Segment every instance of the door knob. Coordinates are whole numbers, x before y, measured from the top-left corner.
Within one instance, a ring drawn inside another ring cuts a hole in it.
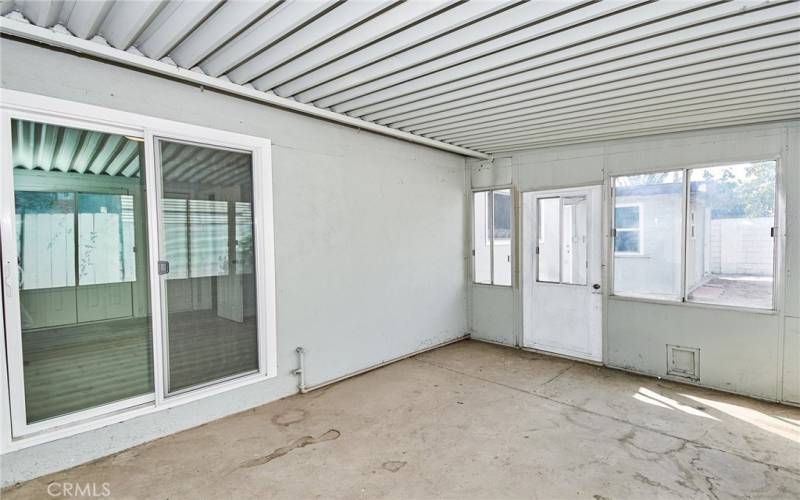
[[[600,290],[601,286],[600,284],[593,284],[593,289],[596,290]]]

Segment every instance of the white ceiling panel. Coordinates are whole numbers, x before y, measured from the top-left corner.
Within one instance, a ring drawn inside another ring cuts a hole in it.
[[[248,96],[263,93],[265,102],[286,102],[286,107],[339,120],[343,122],[460,151],[491,154],[527,148],[800,117],[800,3],[796,0],[275,0],[260,2],[247,0],[1,0],[3,33],[47,41],[46,30],[72,33],[76,50],[88,51],[79,39],[108,44],[97,56],[131,63],[139,68],[173,64]],[[123,155],[115,162],[104,162],[103,169],[124,174],[138,169]],[[114,58],[109,50],[127,51],[126,57]],[[34,28],[7,28],[28,21]],[[58,44],[70,48],[62,36]],[[83,169],[101,168],[87,163]],[[41,148],[39,154],[56,154]]]

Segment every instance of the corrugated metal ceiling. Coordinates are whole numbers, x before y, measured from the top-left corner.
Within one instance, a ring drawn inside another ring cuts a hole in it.
[[[519,149],[732,124],[751,123],[800,117],[800,4],[796,1],[693,0],[571,1],[340,0],[324,1],[181,1],[3,0],[0,7],[7,18],[31,23],[254,89],[473,150],[494,154]]]

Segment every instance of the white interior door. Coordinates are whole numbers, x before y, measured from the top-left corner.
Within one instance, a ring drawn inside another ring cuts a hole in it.
[[[594,361],[602,361],[601,219],[602,207],[600,186],[523,193],[523,346]]]

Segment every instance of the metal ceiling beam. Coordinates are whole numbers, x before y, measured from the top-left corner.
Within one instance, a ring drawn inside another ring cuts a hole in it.
[[[339,60],[335,66],[327,66],[310,71],[291,83],[291,87],[286,86],[280,90],[284,93],[293,95],[336,78],[344,77],[359,69],[389,58],[403,51],[438,38],[453,30],[462,28],[482,19],[519,4],[525,0],[515,0],[511,2],[459,2],[453,8],[445,10],[442,14],[427,19],[403,31],[394,34],[353,54],[346,56]]]
[[[592,135],[578,138],[564,138],[552,140],[520,142],[511,146],[493,150],[493,154],[500,154],[529,149],[553,148],[559,146],[630,138],[683,132],[694,130],[704,130],[741,125],[747,125],[792,120],[800,118],[796,113],[788,112],[784,113],[772,113],[749,115],[727,119],[718,119],[711,123],[704,121],[693,123],[685,123],[666,127],[638,128],[633,136],[630,131]]]
[[[760,115],[782,113],[787,113],[800,117],[800,101],[794,100],[792,105],[783,102],[778,104],[745,106],[733,110],[727,109],[683,113],[673,117],[659,117],[643,120],[632,121],[618,125],[603,124],[595,127],[581,127],[580,132],[560,131],[555,131],[551,133],[538,133],[530,135],[526,142],[545,141],[549,139],[570,137],[577,140],[587,136],[609,133],[622,132],[635,133],[639,130],[657,127],[664,128],[689,123],[701,123],[712,124],[719,120],[738,118],[750,115]],[[484,144],[487,150],[496,151],[503,148],[525,142],[526,138],[519,138],[515,139],[495,141]]]
[[[716,78],[696,78],[680,82],[659,83],[634,90],[622,86],[609,90],[595,92],[589,89],[567,95],[556,93],[545,94],[528,108],[498,114],[483,120],[465,120],[453,123],[420,128],[414,132],[433,138],[449,134],[475,130],[480,131],[490,130],[496,127],[523,122],[530,119],[542,110],[560,106],[568,107],[588,103],[602,103],[609,106],[636,103],[646,104],[657,103],[662,99],[676,100],[683,96],[705,95],[745,88],[757,88],[764,82],[774,82],[785,83],[791,81],[800,73],[800,69],[790,64],[786,64],[781,67],[759,68],[748,73],[723,76]]]
[[[388,79],[372,82],[346,92],[359,96],[337,104],[345,94],[320,100],[316,104],[358,116],[388,108],[487,84],[501,88],[530,81],[528,71],[559,63],[562,69],[578,66],[582,56],[586,62],[606,60],[616,56],[664,47],[761,21],[760,17],[775,18],[780,14],[758,14],[762,10],[772,10],[764,6],[745,8],[743,2],[707,2],[687,8],[683,2],[662,2],[608,16],[614,12],[603,3],[537,25],[535,33],[518,41],[512,36],[450,55],[393,75]],[[561,23],[573,16],[577,18],[566,24]],[[586,17],[578,16],[582,11]]]
[[[315,101],[317,105],[331,107],[338,111],[348,111],[391,98],[405,95],[471,76],[483,77],[485,81],[495,79],[498,75],[485,75],[498,68],[529,59],[577,44],[586,44],[598,36],[611,33],[621,29],[631,30],[638,25],[663,16],[686,10],[683,3],[660,2],[653,4],[623,4],[599,2],[542,21],[519,31],[478,44],[473,44],[453,52],[410,67],[397,68],[394,72]]]
[[[660,105],[647,104],[609,110],[607,105],[604,111],[593,112],[580,111],[565,113],[558,111],[547,114],[537,114],[537,119],[533,119],[511,127],[498,127],[489,132],[484,131],[458,134],[452,134],[445,136],[447,141],[462,145],[480,141],[513,136],[519,133],[528,133],[532,131],[556,126],[563,123],[578,124],[583,124],[598,120],[610,120],[625,119],[683,110],[694,109],[704,109],[708,106],[758,102],[786,95],[800,95],[800,78],[796,78],[792,83],[742,92],[737,92],[725,94],[716,94],[699,98],[682,100],[663,100]]]
[[[154,20],[142,33],[135,43],[137,49],[149,57],[158,60],[164,57],[184,39],[194,29],[221,5],[221,0],[213,0],[205,2],[169,2]]]
[[[226,76],[236,83],[248,83],[275,68],[301,55],[306,51],[318,45],[326,42],[351,29],[380,12],[397,5],[397,0],[373,0],[356,2],[340,2],[323,16],[310,22],[309,29],[299,30],[284,38],[273,45],[261,51],[248,60],[231,71],[227,72]],[[269,89],[256,86],[260,91]]]
[[[273,69],[253,82],[255,87],[261,89],[273,89],[278,95],[287,96],[295,93],[288,87],[275,88],[301,76],[314,68],[319,68],[395,33],[400,32],[427,17],[443,11],[453,4],[454,0],[440,3],[418,1],[404,2],[327,43],[319,46],[283,65]]]
[[[799,29],[773,37],[691,54],[681,54],[679,58],[632,66],[614,67],[596,74],[593,67],[576,74],[570,73],[541,78],[532,84],[526,85],[517,91],[502,90],[422,109],[397,115],[376,121],[399,128],[415,125],[433,119],[443,118],[485,110],[501,111],[517,104],[523,104],[545,92],[564,91],[585,88],[602,88],[609,85],[623,84],[629,87],[646,83],[713,71],[722,68],[732,68],[756,62],[800,53]]]
[[[704,31],[699,36],[685,38],[679,42],[669,43],[665,40],[655,37],[631,43],[613,50],[593,51],[571,56],[557,52],[531,60],[521,67],[517,65],[513,67],[514,71],[521,71],[510,76],[502,77],[496,72],[489,72],[494,78],[482,77],[483,82],[472,85],[462,85],[458,90],[447,84],[447,90],[439,88],[430,89],[350,111],[349,114],[370,120],[384,118],[413,110],[492,92],[515,93],[536,85],[538,79],[567,74],[576,79],[614,69],[620,69],[639,64],[650,64],[682,56],[746,42],[759,38],[772,36],[782,29],[797,29],[797,20],[786,20],[782,17],[776,21],[774,17],[769,25],[758,24],[752,27],[735,26],[727,31]],[[673,60],[673,64],[685,64],[683,60]],[[504,68],[506,75],[512,68]],[[333,107],[337,111],[343,111],[338,107]]]
[[[275,7],[281,0],[266,0],[261,2],[226,2],[218,9],[202,24],[190,33],[174,50],[170,52],[169,57],[180,67],[189,69],[197,65],[212,53]]]
[[[285,2],[281,4],[243,32],[231,40],[212,55],[205,59],[200,65],[205,73],[214,76],[219,76],[245,62],[273,44],[301,28],[320,15],[339,4],[341,0],[328,0],[320,2]]]
[[[519,114],[523,111],[529,111],[534,108],[536,99],[563,93],[565,98],[575,94],[584,95],[612,90],[625,90],[629,92],[669,86],[675,86],[718,78],[749,74],[773,69],[777,67],[788,67],[793,69],[800,61],[800,56],[796,47],[765,50],[758,58],[748,55],[732,58],[711,68],[698,67],[693,70],[680,69],[664,71],[654,76],[645,75],[629,79],[590,83],[586,81],[579,85],[566,84],[547,94],[542,91],[518,96],[490,106],[473,105],[470,109],[452,110],[396,123],[392,125],[404,130],[416,132],[423,127],[461,122],[467,120],[490,119],[502,113]]]
[[[166,4],[164,0],[141,0],[136,2],[119,1],[115,3],[107,15],[100,28],[100,33],[110,45],[122,50],[127,50],[146,27],[157,15]]]
[[[148,71],[209,88],[240,96],[277,107],[301,113],[407,141],[471,157],[486,159],[488,155],[482,152],[467,149],[351,117],[243,86],[227,81],[177,67],[142,56],[118,50],[112,47],[52,31],[48,29],[22,23],[0,17],[0,33],[18,37],[111,61],[130,67]]]
[[[532,82],[504,89],[490,90],[471,96],[441,102],[441,97],[435,101],[424,99],[420,101],[421,106],[415,103],[379,113],[364,115],[363,119],[384,124],[396,123],[454,109],[468,111],[474,110],[476,104],[485,106],[491,103],[504,104],[510,102],[518,102],[533,94],[539,94],[543,91],[551,92],[559,88],[592,85],[601,85],[617,81],[630,80],[647,76],[702,68],[713,69],[744,55],[767,51],[800,41],[800,27],[796,31],[779,34],[762,39],[729,41],[725,45],[705,48],[694,47],[689,51],[669,51],[663,54],[646,53],[623,61],[615,60],[588,65],[583,68],[561,73],[544,68]]]
[[[301,102],[312,102],[352,87],[352,81],[369,82],[408,67],[417,65],[452,53],[482,42],[500,38],[555,16],[589,5],[595,2],[585,0],[580,2],[573,1],[547,2],[535,1],[526,3],[470,25],[468,28],[457,30],[431,41],[398,53],[391,58],[380,61],[353,72],[345,77],[331,80],[294,96]],[[636,0],[640,3],[650,0]]]
[[[454,142],[462,146],[480,148],[487,144],[494,144],[498,141],[510,142],[535,135],[542,137],[552,134],[575,130],[582,131],[598,126],[613,124],[619,126],[663,119],[668,117],[690,115],[688,116],[702,115],[722,110],[727,111],[744,109],[749,110],[760,107],[769,107],[784,104],[788,106],[800,100],[800,89],[795,91],[762,94],[749,98],[742,98],[734,103],[719,101],[707,103],[701,105],[679,106],[626,115],[624,118],[611,120],[606,116],[589,117],[581,120],[544,123],[518,131]]]

